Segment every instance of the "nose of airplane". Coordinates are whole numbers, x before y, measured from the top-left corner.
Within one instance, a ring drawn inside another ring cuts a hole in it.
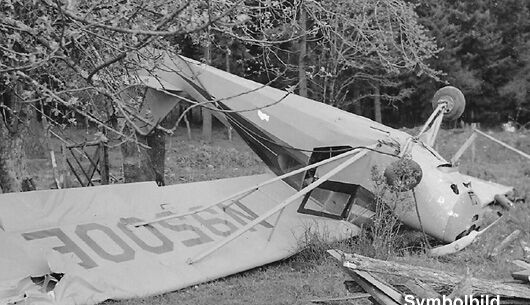
[[[453,241],[466,235],[473,230],[478,230],[480,227],[482,213],[480,203],[477,197],[471,189],[460,193],[455,204],[449,213],[445,230],[444,231],[444,240],[449,241]]]

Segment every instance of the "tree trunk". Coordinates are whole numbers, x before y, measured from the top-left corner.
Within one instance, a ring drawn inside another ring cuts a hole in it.
[[[299,95],[302,96],[307,97],[308,94],[307,89],[307,83],[306,68],[305,64],[307,55],[307,48],[306,25],[306,12],[302,4],[300,8],[300,18],[299,23],[301,31],[301,37],[299,41],[299,54],[298,63],[299,85]]]
[[[0,142],[0,188],[3,193],[14,192],[18,192],[22,191],[21,181],[23,168],[21,160],[25,159],[22,147],[22,138],[17,134],[10,133],[5,127],[3,123],[1,123],[0,132],[1,141]]]
[[[205,107],[201,107],[202,111],[202,134],[203,140],[207,142],[211,142],[212,134],[212,115],[211,110]],[[208,36],[205,48],[204,49],[204,57],[207,65],[211,65],[211,46],[210,42],[209,29],[208,31]],[[206,107],[211,107],[211,104],[207,104]]]
[[[203,119],[202,124],[202,136],[203,140],[207,142],[211,142],[212,138],[212,114],[210,109],[203,107],[202,108],[202,115]]]
[[[165,165],[165,159],[166,147],[165,149],[166,136],[165,132],[158,129],[154,129],[147,137],[147,143],[151,149],[148,152],[149,159],[151,160],[151,165],[155,176],[155,180],[159,186],[165,185],[164,173]]]
[[[148,135],[144,136],[137,133],[136,135],[138,142],[149,146],[149,148],[145,148],[133,142],[127,142],[121,145],[121,149],[123,158],[123,170],[125,183],[145,181],[156,181],[159,186],[165,185],[164,168],[165,170],[166,136],[165,132],[155,128]],[[159,123],[163,127],[169,129],[173,128],[178,118],[178,107],[176,107]]]
[[[226,47],[225,62],[225,66],[226,72],[230,73],[231,71],[231,65],[230,67],[231,57],[230,59],[231,51],[230,46],[232,43],[232,39],[229,44]],[[227,134],[229,141],[232,141],[232,127],[229,125],[227,125]]]
[[[11,91],[7,90],[0,97],[0,114],[0,191],[4,193],[25,191],[34,190],[35,186],[31,178],[27,173],[26,168],[26,157],[23,145],[24,136],[27,132],[25,122],[21,121],[28,117],[29,110],[29,106],[22,107],[22,104],[16,101],[14,95]],[[14,109],[17,113],[12,113]]]
[[[362,101],[358,100],[354,102],[354,106],[353,104],[355,114],[360,115],[362,115],[362,111],[361,102]],[[355,84],[354,82],[353,93],[354,99],[358,99],[360,96],[360,84]]]
[[[380,89],[379,85],[375,85],[374,88],[374,113],[375,121],[381,123],[382,123],[381,103],[380,94]]]
[[[225,53],[225,68],[226,72],[230,73],[231,71],[231,67],[230,63],[231,59],[230,60],[231,50],[229,46],[226,46]]]
[[[164,173],[165,163],[165,133],[155,128],[151,133],[146,136],[136,134],[138,142],[149,146],[149,148],[145,148],[133,142],[127,142],[121,145],[121,149],[123,158],[123,166],[124,182],[126,183],[146,181],[155,181],[159,185],[165,185]]]
[[[152,181],[156,180],[155,172],[151,164],[151,160],[147,149],[140,146],[134,142],[126,142],[121,145],[121,150],[123,158],[123,164],[122,164],[124,179],[125,183],[148,181]],[[148,145],[146,137],[136,133],[137,143]]]

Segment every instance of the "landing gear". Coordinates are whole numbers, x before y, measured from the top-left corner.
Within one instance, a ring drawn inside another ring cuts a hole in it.
[[[446,105],[443,115],[445,120],[454,120],[460,117],[464,111],[465,107],[465,98],[463,94],[460,90],[455,87],[451,86],[447,86],[438,90],[435,94],[432,100],[432,105],[435,110],[440,104],[445,103]]]

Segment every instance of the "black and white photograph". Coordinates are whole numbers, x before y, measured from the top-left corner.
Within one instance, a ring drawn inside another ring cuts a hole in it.
[[[0,0],[0,305],[308,305],[312,304],[389,305],[530,305],[530,0]]]

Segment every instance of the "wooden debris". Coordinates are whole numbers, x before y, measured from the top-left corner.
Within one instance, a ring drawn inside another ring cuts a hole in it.
[[[363,274],[376,275],[385,279],[394,277],[401,280],[390,283],[390,288],[395,289],[401,282],[401,287],[407,279],[418,280],[430,286],[438,293],[444,295],[448,295],[452,292],[459,293],[466,293],[470,292],[474,295],[499,295],[502,300],[508,300],[512,303],[523,302],[530,302],[530,288],[528,285],[481,279],[468,276],[462,281],[462,275],[430,268],[374,259],[355,254],[346,254],[337,250],[329,250],[330,254],[342,261],[344,266],[348,269],[348,274],[364,272]],[[380,288],[374,282],[371,286],[375,289]],[[373,293],[367,289],[363,286],[368,293]],[[386,303],[380,302],[380,304],[393,304],[391,303]],[[389,283],[384,286],[388,287]]]
[[[348,280],[349,281],[344,281],[344,285],[347,291],[351,293],[355,293],[364,292],[364,290],[358,283],[354,281]]]
[[[518,266],[525,269],[530,269],[530,264],[524,261],[519,260],[515,260],[511,262]]]
[[[367,272],[363,271],[357,270],[353,267],[348,265],[348,261],[344,261],[344,271],[350,275],[366,292],[368,292],[375,301],[382,305],[396,305],[403,304],[404,300],[403,296],[399,292],[395,290],[390,286],[384,283]],[[329,250],[328,253],[338,260],[342,262],[342,253],[338,251],[334,250]]]
[[[53,149],[50,149],[49,154],[50,152],[50,158],[52,167],[52,171],[54,179],[55,185],[57,189],[61,189],[61,185],[58,172],[56,159],[55,157],[55,153]]]
[[[515,272],[512,273],[512,277],[515,279],[526,282],[530,282],[530,269],[528,269],[524,270]]]
[[[60,176],[62,177],[62,187],[64,188],[68,188],[71,186],[70,171],[68,167],[67,160],[67,150],[66,146],[63,142],[61,145],[61,153],[62,159],[61,157],[62,168],[62,172]]]
[[[453,289],[451,293],[448,297],[451,299],[461,298],[461,299],[465,298],[465,296],[473,295],[473,289],[471,279],[471,275],[469,271],[469,269],[468,268],[466,274],[464,277]]]
[[[489,255],[490,257],[494,257],[498,256],[501,252],[511,244],[518,238],[519,238],[522,233],[521,230],[517,229],[510,234],[498,245],[493,249]]]
[[[527,261],[530,261],[530,247],[529,243],[525,240],[520,238],[519,243],[522,249],[523,253],[523,259]]]
[[[372,296],[368,293],[357,293],[349,296],[340,297],[332,298],[324,298],[311,300],[312,303],[322,303],[335,302],[351,300],[357,299],[368,298]]]
[[[530,264],[524,261],[519,260],[515,260],[511,262],[513,263],[524,270],[513,272],[511,276],[515,279],[520,280],[526,282],[530,282]]]
[[[421,299],[432,299],[441,298],[441,295],[437,292],[430,286],[418,280],[412,280],[408,279],[404,284],[412,293],[414,295]]]
[[[368,292],[375,301],[382,305],[398,305],[403,304],[404,298],[399,292],[395,290],[390,286],[380,281],[367,272],[361,271],[357,271],[350,269],[347,266],[344,270],[356,281],[357,281],[362,288],[367,292]]]

